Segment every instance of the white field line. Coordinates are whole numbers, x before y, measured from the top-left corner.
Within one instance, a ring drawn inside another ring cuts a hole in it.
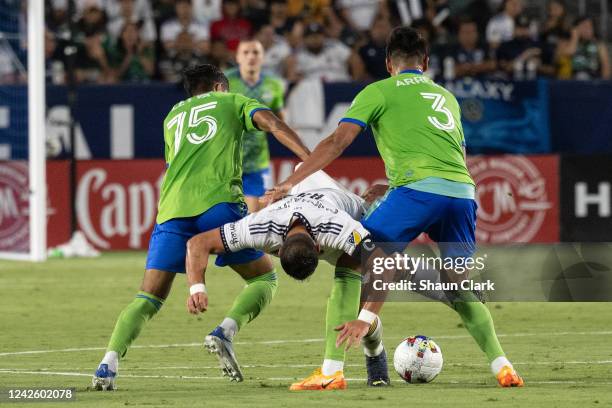
[[[523,365],[527,366],[538,365],[552,366],[557,365],[612,365],[612,360],[592,360],[588,361],[543,361],[521,362],[513,362],[512,365]],[[218,365],[213,366],[160,366],[144,367],[122,368],[120,373],[139,371],[180,370],[198,370],[219,369]],[[309,364],[250,364],[240,365],[245,368],[279,369],[286,368],[315,368],[320,367],[320,364],[313,363]],[[489,367],[488,363],[469,363],[445,363],[444,366],[465,367]],[[25,369],[21,368],[0,368],[0,372],[7,371],[23,372],[32,370],[32,368]],[[92,367],[62,367],[58,369],[73,371],[86,370],[92,369]],[[37,372],[50,372],[59,368],[46,367],[44,368],[36,368]],[[364,367],[364,364],[345,364],[344,367]]]
[[[217,376],[213,377],[209,376],[155,375],[131,375],[121,375],[122,378],[149,379],[170,379],[187,380],[192,379],[219,380],[228,381],[227,377]],[[0,374],[13,374],[20,375],[24,374],[50,376],[66,376],[91,377],[91,374],[74,372],[52,372],[24,371],[6,370],[0,369]],[[556,385],[579,384],[595,386],[606,385],[612,385],[612,382],[608,381],[595,382],[591,381],[559,380],[553,380],[549,381],[528,381],[529,384],[551,384]],[[438,384],[484,385],[480,382],[468,382],[451,380],[443,382],[439,381]],[[296,377],[271,377],[267,378],[257,378],[254,380],[283,381],[295,381]],[[367,378],[346,378],[347,381],[356,381],[365,382]]]
[[[600,336],[612,335],[612,331],[593,331],[571,332],[567,331],[565,332],[548,332],[544,333],[540,332],[515,333],[505,334],[498,334],[499,338],[514,337],[530,337],[563,336],[572,335],[577,336],[581,335]],[[107,349],[104,347],[85,347],[81,348],[73,348],[38,350],[33,350],[9,352],[0,353],[0,357],[8,356],[65,352],[98,351]],[[297,343],[315,343],[324,342],[324,338],[312,338],[308,339],[291,339],[279,340],[234,342],[237,345],[277,345]],[[134,349],[145,348],[166,348],[197,347],[202,346],[202,343],[176,343],[172,344],[148,345],[135,345],[130,347]],[[441,339],[462,339],[471,338],[471,335],[440,335],[431,337],[436,340]]]

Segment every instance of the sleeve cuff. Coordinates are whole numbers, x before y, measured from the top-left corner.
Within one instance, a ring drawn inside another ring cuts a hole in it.
[[[258,111],[266,110],[271,111],[271,109],[266,107],[258,107],[260,108],[256,108],[250,111],[249,115],[252,120],[254,114]]]
[[[368,125],[364,122],[360,120],[352,118],[345,118],[347,117],[343,118],[338,122],[340,123],[344,122],[356,124],[365,129],[367,126]]]

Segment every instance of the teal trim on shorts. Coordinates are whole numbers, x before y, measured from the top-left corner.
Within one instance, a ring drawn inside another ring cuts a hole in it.
[[[407,184],[401,187],[409,188],[418,191],[457,198],[468,199],[475,199],[475,187],[471,184],[452,181],[436,177],[430,177],[411,183]]]

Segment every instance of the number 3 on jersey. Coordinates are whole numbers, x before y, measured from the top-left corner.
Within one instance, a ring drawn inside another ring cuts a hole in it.
[[[447,123],[442,123],[434,116],[428,116],[429,122],[437,128],[442,130],[449,131],[455,129],[455,121],[451,113],[444,105],[446,103],[446,99],[443,95],[436,93],[421,93],[421,96],[426,99],[433,100],[432,108],[435,112],[439,112],[445,114],[448,120]]]
[[[193,132],[187,132],[186,137],[189,142],[197,145],[213,138],[217,131],[217,122],[215,118],[209,115],[202,116],[202,113],[216,108],[218,102],[210,102],[205,104],[194,106],[189,112],[189,117],[187,126],[187,130],[197,129],[202,123],[208,124],[206,132],[199,134]],[[167,124],[167,129],[169,130],[175,127],[174,148],[174,157],[178,153],[185,124],[185,119],[187,115],[187,112],[181,112],[170,120]]]

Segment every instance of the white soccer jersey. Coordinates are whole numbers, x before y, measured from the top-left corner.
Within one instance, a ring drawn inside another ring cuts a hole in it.
[[[343,252],[351,256],[359,243],[369,234],[357,220],[361,218],[365,210],[364,203],[361,198],[351,193],[334,188],[321,188],[302,192],[296,195],[289,196],[273,204],[234,223],[228,223],[221,227],[221,235],[224,247],[227,252],[235,252],[242,249],[251,248],[261,249],[270,254],[277,254],[284,241],[290,226],[298,220],[303,224],[321,249],[320,258],[334,265]]]

